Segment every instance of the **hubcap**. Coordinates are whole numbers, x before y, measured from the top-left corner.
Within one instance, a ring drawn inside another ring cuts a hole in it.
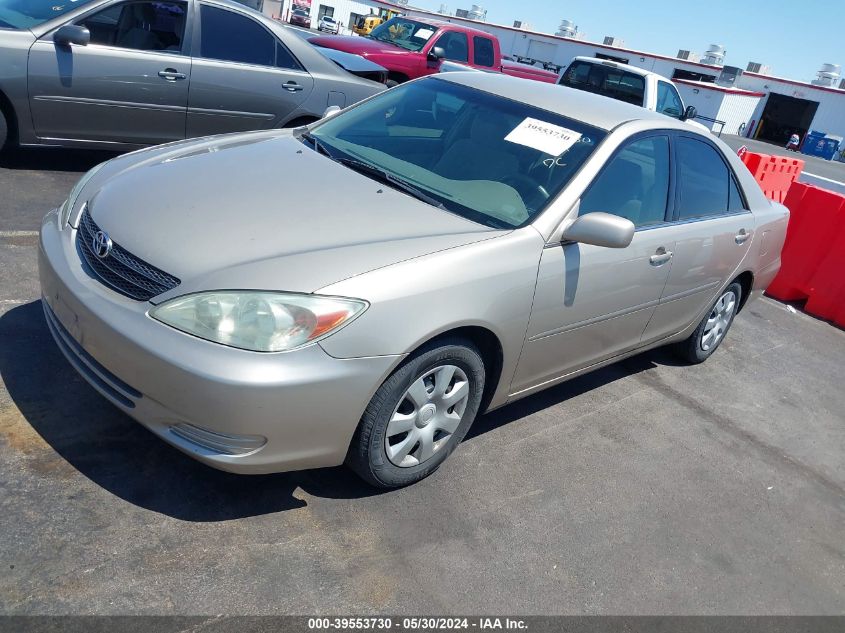
[[[709,316],[702,333],[700,343],[701,349],[706,352],[717,346],[723,337],[729,325],[736,306],[736,296],[733,291],[728,291],[721,296],[714,306]]]
[[[412,467],[426,462],[447,445],[460,424],[469,401],[470,387],[466,374],[461,368],[453,365],[444,365],[431,370],[416,379],[401,398],[388,423],[385,440],[385,451],[388,458],[395,466]]]

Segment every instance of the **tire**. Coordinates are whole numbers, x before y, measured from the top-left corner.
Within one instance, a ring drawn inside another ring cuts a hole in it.
[[[2,152],[6,147],[8,140],[8,125],[6,120],[5,115],[2,109],[0,109],[0,152]]]
[[[388,377],[372,398],[353,437],[345,463],[369,484],[382,488],[394,488],[409,485],[426,477],[436,470],[463,439],[478,413],[485,385],[485,367],[480,353],[471,342],[456,338],[437,341],[418,350]]]
[[[742,297],[742,288],[739,283],[733,282],[721,293],[690,337],[675,345],[675,352],[683,359],[692,364],[697,364],[704,361],[712,355],[722,342],[731,326],[740,304]]]

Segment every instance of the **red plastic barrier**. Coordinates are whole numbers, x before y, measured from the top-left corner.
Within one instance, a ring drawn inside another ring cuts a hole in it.
[[[845,327],[845,223],[842,223],[833,243],[832,247],[820,265],[818,270],[811,280],[809,296],[804,309],[809,313],[834,322],[841,327]],[[841,209],[840,222],[845,222],[845,200]]]
[[[782,253],[782,262],[780,272],[767,289],[768,294],[782,300],[807,300],[805,308],[809,313],[832,321],[845,328],[845,196],[810,185],[795,182],[783,202],[791,211],[785,244]]]
[[[803,160],[787,157],[762,154],[746,151],[740,157],[761,187],[768,198],[783,203],[791,186],[797,179],[803,170],[804,164]]]

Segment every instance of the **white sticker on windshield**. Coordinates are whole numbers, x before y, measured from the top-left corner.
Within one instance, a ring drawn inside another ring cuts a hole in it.
[[[433,35],[434,31],[429,29],[420,29],[415,32],[413,37],[426,41]]]
[[[504,138],[507,141],[529,147],[553,156],[560,156],[580,140],[582,135],[576,132],[563,127],[532,118],[526,118]]]

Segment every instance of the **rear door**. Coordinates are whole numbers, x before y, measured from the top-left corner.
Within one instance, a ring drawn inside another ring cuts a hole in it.
[[[187,134],[191,137],[222,133],[278,127],[304,102],[314,88],[314,80],[284,44],[260,22],[244,12],[201,3],[194,51],[192,77],[188,101]]]
[[[755,227],[755,222],[733,173],[717,146],[700,135],[677,133],[672,135],[677,177],[677,197],[671,230],[675,244],[672,266],[661,301],[644,335],[644,343],[679,332],[700,317],[700,313],[713,301],[717,292],[735,276],[750,247]]]
[[[86,46],[58,46],[52,41],[53,33],[48,33],[32,46],[28,68],[29,97],[36,134],[43,139],[93,140],[110,143],[153,144],[184,138],[191,60],[187,53],[188,1],[138,1],[116,2],[77,19],[74,23],[87,27],[91,33],[91,42]]]

